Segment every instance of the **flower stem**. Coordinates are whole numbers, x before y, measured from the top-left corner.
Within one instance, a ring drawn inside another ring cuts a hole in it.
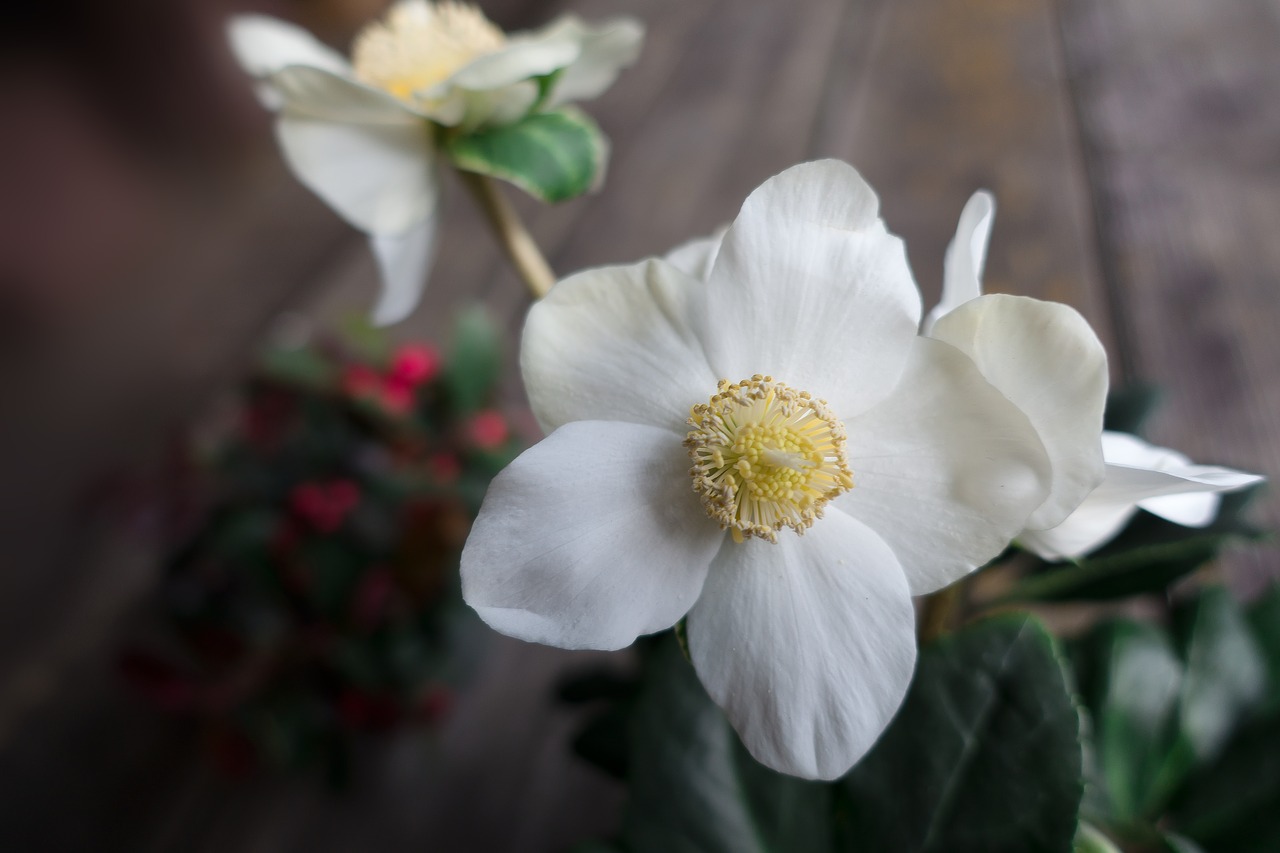
[[[539,299],[546,295],[555,281],[555,275],[531,236],[512,207],[489,177],[472,172],[459,170],[460,177],[484,213],[498,240],[518,273],[525,282],[535,299]]]
[[[919,625],[919,641],[921,646],[931,643],[949,630],[954,609],[960,598],[964,581],[962,580],[925,597]]]

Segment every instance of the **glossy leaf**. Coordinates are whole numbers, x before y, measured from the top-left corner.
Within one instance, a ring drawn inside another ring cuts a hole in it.
[[[1280,753],[1280,718],[1273,716],[1252,723],[1236,733],[1216,760],[1188,780],[1172,805],[1172,813],[1180,832],[1196,841],[1209,853],[1273,853],[1280,848]]]
[[[470,413],[482,408],[492,395],[501,371],[501,348],[499,332],[483,307],[476,306],[460,313],[453,335],[452,345],[443,379],[456,412],[462,414]]]
[[[607,142],[594,122],[583,113],[572,109],[532,114],[517,123],[495,127],[448,139],[446,143],[448,154],[458,168],[500,179],[515,185],[542,201],[557,202],[580,196],[595,185],[603,171],[607,157]]]
[[[1219,751],[1237,722],[1261,696],[1265,687],[1266,672],[1264,662],[1243,615],[1228,591],[1220,587],[1207,590],[1176,615],[1176,632],[1185,665],[1180,702],[1180,734],[1188,741],[1198,760],[1205,760]]]
[[[624,821],[623,844],[630,853],[805,853],[831,850],[831,786],[785,776],[762,767],[749,756],[717,706],[710,701],[673,636],[667,634],[655,643],[646,661],[644,685],[636,703],[632,720],[632,748],[629,762],[630,800]]]
[[[1078,715],[1054,641],[1038,622],[1025,614],[992,619],[940,640],[922,653],[910,693],[893,724],[870,754],[841,782],[845,820],[841,827],[841,847],[847,851],[890,850],[900,853],[1018,852],[1069,850],[1075,835],[1083,784]]]
[[[1094,738],[1095,784],[1105,793],[1113,821],[1123,825],[1141,822],[1157,792],[1165,787],[1162,779],[1176,735],[1178,705],[1184,670],[1168,637],[1150,624],[1124,620],[1106,624],[1073,648],[1080,690],[1090,711]]]

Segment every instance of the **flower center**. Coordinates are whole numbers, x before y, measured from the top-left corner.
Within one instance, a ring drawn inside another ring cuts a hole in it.
[[[474,6],[453,1],[430,3],[425,0],[403,0],[391,8],[383,21],[369,24],[357,36],[351,53],[356,77],[363,82],[386,91],[398,98],[412,102],[415,94],[438,84],[477,57],[501,49],[506,43],[505,35]]]
[[[788,526],[800,534],[822,516],[825,503],[854,486],[847,460],[845,428],[822,401],[759,374],[737,383],[720,380],[717,393],[705,404],[693,405],[688,423],[691,429],[683,443],[695,465],[690,469],[694,489],[700,496],[708,515],[730,530],[737,543],[752,535],[776,543],[778,530]]]

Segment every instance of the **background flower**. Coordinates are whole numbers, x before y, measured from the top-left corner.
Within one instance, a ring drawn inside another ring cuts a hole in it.
[[[465,134],[487,127],[512,124],[533,112],[598,95],[637,57],[643,30],[635,22],[621,18],[593,29],[569,15],[538,31],[505,35],[474,7],[460,3],[401,0],[382,21],[371,24],[356,37],[351,62],[290,23],[259,15],[236,16],[228,26],[229,39],[239,63],[257,79],[262,103],[278,113],[276,132],[284,157],[297,178],[354,227],[368,234],[384,287],[372,316],[377,324],[402,320],[418,302],[433,255],[439,202],[442,133]]]

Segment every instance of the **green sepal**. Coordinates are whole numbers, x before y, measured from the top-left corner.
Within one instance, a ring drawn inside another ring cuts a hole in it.
[[[506,181],[544,202],[559,202],[579,196],[596,186],[604,172],[608,153],[608,143],[595,122],[583,113],[570,107],[553,111],[532,113],[519,122],[447,138],[444,142],[446,153],[457,168]]]

